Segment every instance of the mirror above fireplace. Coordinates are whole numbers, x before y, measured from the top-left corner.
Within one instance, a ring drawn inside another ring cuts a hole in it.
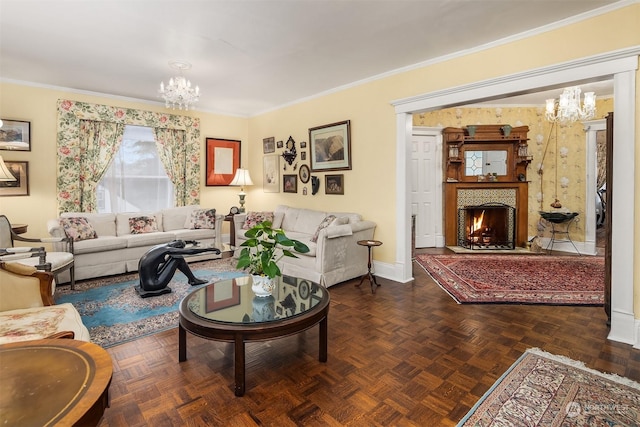
[[[445,145],[445,182],[452,182],[522,182],[526,181],[527,167],[532,158],[528,154],[528,140],[527,135],[529,130],[527,126],[512,127],[507,125],[476,125],[463,128],[456,128],[448,127],[443,130],[443,137]]]

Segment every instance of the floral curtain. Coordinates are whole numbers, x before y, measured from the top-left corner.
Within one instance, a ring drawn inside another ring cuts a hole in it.
[[[79,168],[78,192],[80,197],[79,202],[79,208],[81,212],[94,212],[96,208],[96,187],[110,164],[115,153],[121,144],[125,125],[120,123],[86,120],[80,120],[79,139],[79,151],[80,155],[77,161],[68,157],[60,160],[60,170],[64,170],[66,176],[70,168]]]
[[[184,137],[165,140],[165,145],[181,140],[183,144],[184,168],[184,190],[176,201],[176,206],[198,204],[200,196],[200,122],[198,118],[116,107],[66,100],[58,100],[57,156],[58,160],[57,183],[58,212],[74,212],[82,211],[85,197],[83,180],[87,179],[79,166],[81,158],[84,154],[81,148],[81,121],[107,122],[119,125],[131,125],[146,126],[155,129],[169,129],[183,131]],[[87,213],[95,210],[95,205],[85,207]]]
[[[174,186],[175,202],[177,206],[183,206],[186,199],[185,195],[188,188],[192,188],[195,183],[187,184],[186,167],[185,131],[175,129],[157,128],[153,130],[159,156],[167,174]]]

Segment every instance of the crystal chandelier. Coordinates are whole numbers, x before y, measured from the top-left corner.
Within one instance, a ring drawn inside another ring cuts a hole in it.
[[[188,111],[190,106],[198,101],[200,96],[199,86],[191,87],[191,82],[182,75],[182,72],[191,68],[191,64],[180,61],[173,61],[169,63],[171,67],[180,71],[180,75],[171,78],[166,86],[161,81],[159,94],[165,101],[166,108],[170,108],[174,109],[177,107],[181,110],[183,109]]]
[[[581,88],[576,86],[565,88],[558,101],[554,99],[547,99],[545,116],[548,121],[553,122],[559,122],[562,124],[572,123],[581,120],[587,120],[591,119],[595,116],[596,108],[595,100],[596,96],[594,92],[586,92],[584,95],[584,104],[580,107],[580,102]]]

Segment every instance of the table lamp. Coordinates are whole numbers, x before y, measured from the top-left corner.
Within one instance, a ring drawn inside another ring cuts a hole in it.
[[[244,191],[244,186],[253,185],[249,172],[247,169],[238,168],[234,177],[232,181],[229,185],[234,186],[241,186],[241,190],[239,193],[239,199],[240,205],[239,212],[244,214],[245,210],[244,206],[246,193]]]

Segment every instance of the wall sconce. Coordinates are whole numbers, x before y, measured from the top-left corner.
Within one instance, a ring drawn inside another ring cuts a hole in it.
[[[244,214],[245,210],[244,206],[246,193],[244,191],[244,186],[248,186],[253,185],[249,172],[247,169],[238,168],[232,182],[228,185],[233,186],[241,186],[241,191],[237,194],[239,194],[239,201],[240,205],[239,212]]]

